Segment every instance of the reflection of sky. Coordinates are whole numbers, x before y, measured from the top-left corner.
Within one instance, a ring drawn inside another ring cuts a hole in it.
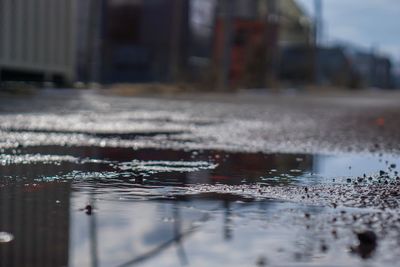
[[[388,166],[386,163],[387,160],[389,165],[393,163],[400,167],[400,162],[399,158],[391,157],[386,155],[383,157],[367,155],[356,155],[348,154],[350,155],[330,156],[314,156],[314,172],[323,177],[327,178],[342,177],[347,177],[362,176],[363,174],[370,175],[378,175],[380,170],[388,171]]]
[[[370,48],[375,45],[380,51],[392,54],[396,59],[399,59],[400,53],[400,29],[399,25],[400,9],[400,2],[396,0],[323,0],[324,10],[325,35],[328,41],[338,40],[347,41],[366,48]],[[313,14],[313,0],[297,0],[308,10],[310,14]]]
[[[362,266],[348,262],[357,259],[344,257],[340,250],[332,249],[323,257],[319,257],[319,245],[311,229],[305,232],[303,226],[289,224],[296,217],[304,218],[304,212],[309,212],[313,214],[324,213],[323,208],[273,200],[249,202],[231,201],[216,198],[200,199],[187,197],[187,201],[133,201],[126,198],[125,191],[119,188],[120,198],[107,198],[110,192],[101,194],[98,188],[92,189],[97,193],[94,205],[96,209],[91,217],[78,209],[85,206],[90,197],[80,183],[74,183],[71,201],[70,234],[70,266],[90,266],[92,256],[91,249],[90,229],[95,229],[97,240],[96,244],[99,266],[115,266],[146,255],[150,252],[158,251],[142,261],[140,266],[182,266],[187,259],[191,266],[253,266],[260,255],[264,255],[274,263],[288,262],[287,255],[300,252],[311,257],[308,261],[327,265],[339,255],[345,265]],[[388,165],[395,164],[400,167],[400,159],[386,155],[380,156],[349,154],[334,156],[319,155],[319,156],[285,154],[281,155],[243,154],[231,154],[226,162],[220,162],[228,166],[221,169],[221,174],[231,169],[241,172],[245,176],[260,167],[260,173],[273,167],[285,172],[290,171],[294,166],[317,173],[318,179],[322,177],[329,181],[335,177],[359,176],[365,173],[377,174],[381,170],[387,170]],[[191,234],[184,236],[180,242],[171,242],[176,236],[194,229],[193,226],[197,226]],[[324,182],[301,175],[303,183],[319,183]],[[235,166],[244,161],[253,161],[254,165],[242,165],[238,170]],[[209,170],[200,171],[200,176],[209,177],[213,173]],[[187,179],[196,181],[198,177],[190,172]],[[96,227],[91,228],[90,221],[96,219]],[[284,253],[278,252],[281,247],[286,248]],[[274,218],[279,218],[282,220],[274,222]],[[293,212],[298,212],[293,218]],[[207,179],[201,181],[207,183]],[[313,251],[313,247],[318,249]]]
[[[319,243],[312,230],[305,232],[303,227],[289,227],[285,222],[294,215],[285,216],[288,210],[296,207],[297,216],[303,217],[304,212],[315,214],[323,212],[323,208],[305,206],[273,201],[249,203],[232,203],[228,206],[221,202],[195,201],[177,204],[165,202],[138,202],[98,201],[96,214],[98,239],[97,246],[99,261],[99,266],[117,266],[136,257],[144,255],[155,247],[164,243],[175,235],[173,220],[166,222],[163,217],[172,215],[174,208],[180,206],[182,230],[188,229],[193,222],[199,222],[205,211],[209,214],[209,219],[201,223],[194,223],[199,227],[190,235],[184,237],[180,244],[174,243],[164,248],[144,261],[140,262],[140,266],[184,266],[186,261],[188,266],[255,266],[260,256],[266,256],[269,264],[281,266],[282,262],[292,262],[288,256],[300,251],[305,257],[312,256],[307,259],[315,264],[328,264],[340,254],[341,258],[338,263],[344,263],[353,265],[355,259],[345,256],[338,249],[332,249],[323,258],[319,257]],[[71,221],[71,248],[70,266],[90,266],[89,221],[90,217],[73,209]],[[73,206],[83,204],[85,199],[76,195],[72,198]],[[230,230],[231,238],[227,239],[225,234],[227,226]]]
[[[116,266],[125,262],[142,256],[174,238],[175,231],[174,230],[176,218],[174,216],[176,207],[169,203],[141,202],[96,201],[94,205],[97,208],[92,216],[88,216],[82,211],[78,209],[86,205],[87,198],[83,195],[75,194],[73,200],[70,224],[70,252],[71,266],[89,266],[92,261],[93,256],[91,252],[90,225],[91,220],[94,219],[96,223],[97,249],[97,259],[101,266]],[[194,212],[190,210],[185,212],[185,220],[180,221],[180,231],[187,231],[191,225],[193,221],[199,221],[204,214],[201,212]],[[178,256],[173,255],[173,259],[176,260]]]

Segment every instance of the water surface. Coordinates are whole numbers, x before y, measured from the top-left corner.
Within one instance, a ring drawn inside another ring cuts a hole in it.
[[[13,239],[0,244],[0,266],[216,266],[220,265],[243,266],[261,266],[265,265],[282,266],[330,266],[333,261],[338,265],[364,266],[365,260],[349,251],[351,246],[357,243],[350,218],[376,212],[375,210],[345,207],[333,208],[324,204],[290,201],[290,191],[286,193],[285,188],[300,188],[303,197],[305,188],[316,186],[347,186],[363,175],[377,177],[380,170],[387,172],[391,179],[395,179],[399,158],[388,155],[345,154],[336,156],[300,154],[231,153],[222,151],[202,150],[169,150],[93,147],[53,146],[32,146],[3,150],[0,160],[0,232],[12,234]],[[392,244],[383,242],[368,260],[368,264],[382,266],[394,259],[381,252]],[[268,195],[263,194],[264,188],[278,188],[282,194]]]

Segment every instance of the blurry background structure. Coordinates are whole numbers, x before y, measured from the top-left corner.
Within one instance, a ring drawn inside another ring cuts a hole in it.
[[[279,72],[279,48],[293,45],[312,46],[313,30],[312,21],[294,0],[277,1],[273,0],[188,0],[150,1],[130,0],[102,0],[99,8],[93,8],[93,0],[80,1],[80,25],[78,77],[83,81],[94,81],[102,83],[125,82],[174,82],[178,81],[189,82],[204,80],[212,81],[218,88],[241,87],[264,87],[266,82],[274,82]],[[90,17],[95,15],[92,10],[98,12],[95,17],[99,18],[95,24]],[[93,63],[95,58],[102,64]],[[86,34],[95,31],[95,36]],[[100,47],[95,43],[102,43]]]
[[[0,80],[34,81],[39,82],[51,81],[59,83],[64,83],[73,82],[75,78],[76,67],[75,63],[76,59],[76,0],[0,0]]]
[[[324,25],[322,0],[314,0],[314,15],[309,14],[297,0],[79,0],[0,0],[0,79],[4,81],[23,81],[50,82],[67,85],[76,82],[105,84],[124,83],[183,83],[200,84],[205,89],[228,90],[236,88],[273,88],[309,85],[355,88],[371,87],[392,88],[397,86],[391,59],[372,50],[367,51],[348,44],[327,44],[323,42]]]

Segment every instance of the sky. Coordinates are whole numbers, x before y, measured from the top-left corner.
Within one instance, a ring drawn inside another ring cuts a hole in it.
[[[331,42],[337,41],[346,42],[368,49],[374,48],[381,53],[390,55],[394,61],[400,62],[400,0],[323,0],[324,28],[324,41]],[[312,16],[314,12],[314,0],[297,0],[308,12]]]

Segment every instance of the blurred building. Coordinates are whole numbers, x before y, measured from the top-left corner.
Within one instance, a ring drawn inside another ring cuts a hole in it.
[[[321,47],[315,48],[304,45],[299,45],[295,46],[286,47],[281,51],[280,72],[280,80],[297,84],[304,84],[312,82],[315,78],[314,67],[316,63],[318,67],[318,84],[327,86],[350,87],[357,87],[359,82],[359,77],[350,60],[343,48],[337,46],[329,47]]]
[[[17,182],[0,188],[0,211],[3,215],[0,219],[0,226],[1,230],[12,234],[15,238],[12,242],[0,245],[0,266],[25,266],[29,267],[46,266],[68,266],[69,256],[70,212],[70,182],[66,183],[53,183],[49,182],[36,184],[34,173],[27,173],[33,177],[28,186],[26,180],[23,182]],[[11,175],[8,177],[14,177],[22,172],[26,175],[26,169],[17,167],[3,166],[0,169],[1,175]]]
[[[373,51],[366,52],[360,49],[348,48],[347,47],[346,52],[349,59],[355,72],[358,76],[359,81],[358,82],[360,87],[370,87],[383,88],[387,89],[395,87],[394,76],[391,62],[389,58],[378,54]]]
[[[73,81],[75,70],[75,36],[76,0],[0,0],[0,80],[13,81],[51,81],[63,83]]]
[[[278,70],[280,58],[280,52],[283,48],[301,44],[305,46],[310,44],[312,39],[312,25],[311,20],[302,8],[293,0],[257,0],[253,1],[239,0],[228,1],[231,6],[229,10],[224,10],[220,3],[217,15],[215,31],[215,52],[216,62],[220,61],[225,49],[231,49],[231,57],[229,61],[229,77],[230,85],[234,87],[240,86],[247,87],[264,87],[269,80],[273,80],[278,78]],[[227,14],[231,17],[232,29],[228,29],[225,24]],[[228,48],[224,42],[224,38],[231,38],[232,42]],[[231,31],[230,37],[227,37],[225,31]]]
[[[79,2],[78,63],[78,79],[84,81],[95,81],[103,83],[128,82],[164,82],[188,80],[197,80],[203,75],[210,78],[214,75],[210,70],[220,71],[223,67],[218,63],[224,53],[224,40],[223,18],[225,13],[223,0],[106,0],[102,0],[99,9],[93,7],[93,0],[83,0]],[[310,38],[310,25],[307,16],[294,0],[253,0],[231,0],[226,2],[232,17],[229,41],[230,60],[228,74],[230,82],[237,84],[246,81],[256,81],[254,86],[263,84],[268,58],[277,54],[278,46],[296,43],[307,43]],[[276,64],[277,57],[269,60],[271,65]],[[92,15],[101,18],[96,21],[91,20]]]
[[[356,88],[362,88],[371,87],[389,89],[395,87],[394,74],[391,62],[389,58],[378,54],[372,51],[368,52],[350,45],[321,46],[317,48],[310,48],[309,46],[300,45],[287,47],[282,50],[280,69],[280,80],[303,84],[309,82],[312,71],[314,56],[319,55],[316,59],[318,67],[318,84],[322,85],[343,87]]]
[[[294,0],[98,0],[0,0],[0,77],[4,80],[68,83],[74,81],[107,83],[128,82],[163,82],[197,80],[203,75],[209,79],[214,75],[210,70],[217,72],[225,68],[231,84],[247,87],[264,86],[265,76],[276,71],[278,65],[280,48],[296,44],[307,44],[311,38],[310,21],[307,16]],[[224,16],[230,12],[232,18],[229,33],[229,40],[225,43]],[[225,67],[220,64],[223,56],[230,54],[224,62]],[[228,8],[229,12],[223,8],[224,2]]]
[[[175,79],[184,73],[186,62],[188,58],[187,51],[189,47],[189,25],[188,21],[189,11],[189,1],[177,0],[162,1],[158,0],[102,0],[100,9],[93,9],[92,0],[82,0],[79,4],[80,14],[79,45],[78,76],[80,80],[106,83],[121,82],[144,82],[155,81],[166,82]],[[91,21],[91,16],[96,16],[100,21]],[[95,15],[93,10],[100,12]]]
[[[359,78],[354,67],[351,63],[349,58],[346,54],[343,48],[335,46],[331,47],[318,47],[317,51],[318,55],[317,59],[319,68],[318,73],[318,80],[319,84],[324,85],[342,87],[349,87],[351,88],[358,87],[359,82]]]
[[[313,24],[312,19],[300,5],[296,1],[292,0],[279,0],[279,10],[280,18],[279,45],[285,47],[283,46],[288,46],[307,45],[313,43]]]
[[[398,61],[397,64],[394,65],[393,70],[393,76],[394,88],[396,89],[400,89],[400,64]]]

